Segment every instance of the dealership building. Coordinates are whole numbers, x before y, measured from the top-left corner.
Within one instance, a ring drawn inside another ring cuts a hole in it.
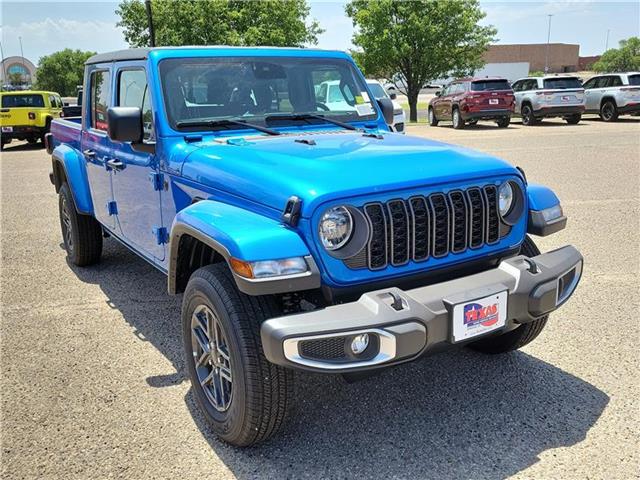
[[[3,59],[1,64],[2,68],[0,68],[0,76],[1,84],[4,85],[9,83],[8,79],[18,73],[22,79],[23,84],[29,85],[35,83],[36,67],[32,62],[25,58],[20,56],[12,56]]]
[[[545,44],[517,44],[491,45],[485,53],[484,59],[487,64],[493,64],[527,62],[529,63],[530,71],[545,71],[545,63],[548,54],[548,72],[553,73],[574,72],[579,70],[579,44],[573,44],[553,43]]]

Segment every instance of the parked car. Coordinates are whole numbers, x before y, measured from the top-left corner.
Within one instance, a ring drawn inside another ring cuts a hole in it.
[[[515,96],[515,113],[521,116],[523,125],[529,126],[537,124],[542,118],[561,117],[569,124],[578,124],[585,109],[585,98],[581,80],[574,76],[555,76],[530,77],[517,80],[512,86]]]
[[[46,144],[52,156],[52,182],[58,195],[61,232],[69,263],[84,267],[99,262],[105,236],[122,243],[167,276],[169,294],[182,294],[181,330],[187,371],[197,403],[219,437],[234,445],[247,446],[268,438],[281,427],[291,400],[294,369],[356,377],[406,362],[446,347],[463,344],[492,355],[518,349],[539,336],[550,314],[571,297],[581,276],[583,256],[571,245],[541,254],[529,235],[547,236],[564,228],[567,222],[555,193],[526,179],[523,171],[502,160],[435,141],[388,132],[394,111],[390,99],[375,100],[351,57],[342,52],[293,49],[215,47],[134,49],[92,56],[85,65],[83,117],[54,120]],[[326,77],[339,78],[344,98],[354,98],[355,110],[330,110],[316,95]]]
[[[62,115],[60,116],[67,118],[72,117],[81,116],[83,91],[82,86],[77,86],[77,96],[75,105],[63,105],[62,110]]]
[[[640,114],[640,72],[630,72],[626,73],[617,73],[598,75],[591,78],[584,84],[586,103],[586,113],[598,113],[600,117],[603,121],[615,121],[621,115],[629,114],[634,115]]]
[[[500,128],[505,128],[509,125],[514,103],[514,94],[507,80],[499,78],[468,78],[456,80],[447,85],[443,90],[436,93],[429,103],[428,110],[428,118],[430,126],[437,126],[440,121],[452,121],[454,129],[462,129],[467,123],[473,125],[480,120],[494,120]]]
[[[58,93],[43,91],[14,91],[10,92],[0,92],[0,143],[2,147],[13,139],[26,140],[30,143],[36,143],[39,139],[43,139],[45,134],[49,132],[51,121],[60,116],[62,109],[62,101]]]
[[[394,113],[393,122],[390,126],[393,131],[404,134],[406,118],[405,113],[401,105],[396,100],[397,96],[395,92],[388,95],[381,83],[377,80],[367,79],[366,82],[369,89],[376,99],[388,98],[392,101],[394,109],[393,112]]]

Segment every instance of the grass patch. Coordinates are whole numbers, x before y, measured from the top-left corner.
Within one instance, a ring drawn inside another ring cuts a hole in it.
[[[417,109],[419,110],[423,110],[428,108],[428,102],[418,102],[417,105]],[[401,102],[401,107],[407,111],[408,113],[409,109],[409,104],[406,102],[402,103]]]

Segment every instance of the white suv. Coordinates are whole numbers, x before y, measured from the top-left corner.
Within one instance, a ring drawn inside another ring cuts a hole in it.
[[[622,114],[640,114],[640,72],[629,72],[627,73],[603,74],[592,77],[584,84],[586,100],[586,113],[598,113],[603,121],[614,121]]]
[[[579,77],[569,76],[546,76],[544,77],[529,77],[518,80],[511,85],[515,96],[515,114],[522,116],[523,126],[535,125],[540,119],[550,117],[562,117],[570,124],[578,124],[585,109],[584,90]]]

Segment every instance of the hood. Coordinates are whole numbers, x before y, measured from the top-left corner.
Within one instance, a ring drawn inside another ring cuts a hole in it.
[[[504,161],[482,153],[426,139],[397,134],[384,134],[381,139],[364,136],[362,132],[332,131],[320,133],[293,135],[288,134],[275,137],[264,136],[252,138],[207,142],[187,156],[182,165],[182,176],[202,184],[282,211],[289,196],[296,195],[303,201],[302,216],[309,217],[318,205],[327,201],[368,194],[477,179],[494,178],[498,176],[518,174],[516,169]],[[310,145],[300,140],[316,142]]]

